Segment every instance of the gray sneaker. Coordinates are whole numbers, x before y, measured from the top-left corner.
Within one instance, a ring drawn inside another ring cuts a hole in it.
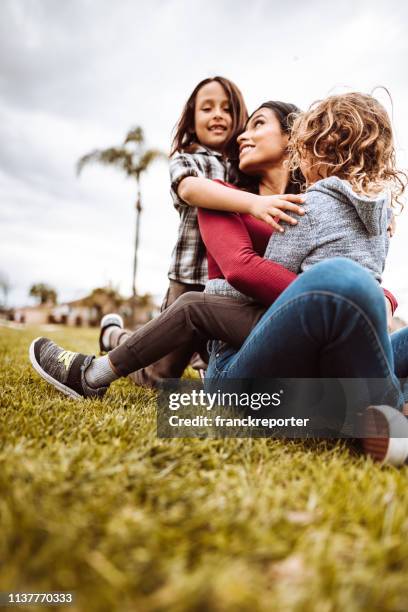
[[[65,350],[57,345],[52,341],[43,337],[39,337],[32,342],[29,349],[29,358],[34,368],[41,377],[60,391],[66,395],[74,399],[79,399],[91,397],[102,397],[106,392],[108,387],[91,388],[86,382],[85,377],[85,372],[92,362],[95,356],[89,356],[78,353]]]
[[[115,326],[120,328],[124,328],[124,323],[122,318],[119,314],[115,313],[110,313],[103,316],[100,323],[99,346],[100,350],[100,354],[102,354],[110,351],[112,348],[103,343],[103,336],[106,329],[111,326]]]
[[[368,407],[364,415],[364,436],[361,440],[364,452],[370,456],[375,460],[380,461],[385,464],[400,466],[407,463],[408,453],[408,421],[406,416],[401,412],[395,408],[384,405]]]

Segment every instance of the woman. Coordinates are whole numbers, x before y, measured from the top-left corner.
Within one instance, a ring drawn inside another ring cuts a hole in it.
[[[194,336],[205,336],[206,327],[209,323],[218,328],[213,334],[233,346],[213,351],[208,376],[217,380],[258,376],[303,378],[323,376],[386,377],[390,384],[384,396],[393,406],[400,401],[398,384],[392,372],[393,355],[387,346],[384,301],[376,283],[350,260],[333,260],[320,264],[298,278],[278,265],[249,250],[251,236],[261,253],[265,243],[260,235],[265,229],[256,232],[255,222],[248,217],[200,211],[200,227],[209,252],[209,272],[223,273],[240,290],[266,304],[270,303],[283,289],[296,280],[262,317],[266,310],[255,304],[248,320],[240,318],[239,304],[232,305],[230,299],[203,295],[185,296],[157,319],[126,339],[124,343],[109,354],[111,370],[93,368],[92,358],[64,351],[46,339],[36,341],[31,348],[32,362],[41,375],[59,389],[77,397],[103,394],[108,384],[119,375],[125,375],[159,356],[157,352],[168,340],[179,343]],[[241,148],[240,169],[259,178],[259,194],[281,193],[288,184],[289,172],[283,163],[286,157],[288,113],[279,105],[265,104],[250,118],[246,132],[240,138]],[[213,228],[222,226],[207,221],[215,216],[231,226],[227,234],[224,228],[221,245]],[[333,305],[326,296],[321,296],[322,288],[336,297],[335,301],[343,316],[332,320]],[[195,313],[194,325],[188,327],[189,320],[184,317],[184,339],[177,326],[188,308]],[[361,330],[368,320],[376,332],[375,342],[367,342]],[[237,273],[229,258],[229,268],[223,262],[228,253],[234,257],[238,254],[242,258]],[[312,353],[319,354],[326,351],[324,368],[318,367]],[[351,295],[355,311],[368,311],[364,318],[344,306]],[[341,347],[346,340],[353,349],[347,357]],[[309,297],[304,302],[300,317],[299,296],[306,292]],[[238,352],[236,350],[261,316],[260,321]],[[232,241],[241,240],[242,249],[230,248],[230,237]],[[328,350],[336,338],[340,346]],[[403,342],[393,342],[396,353]],[[310,342],[311,325],[316,343]],[[390,449],[388,445],[380,458],[384,458]],[[316,319],[316,308],[323,319]],[[146,344],[147,333],[153,341]],[[238,225],[240,233],[231,228]],[[271,363],[280,366],[271,369]],[[286,353],[288,360],[282,358]]]

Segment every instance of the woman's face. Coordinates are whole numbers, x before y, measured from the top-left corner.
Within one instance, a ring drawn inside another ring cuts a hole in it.
[[[237,139],[240,148],[239,165],[240,169],[247,174],[261,175],[266,171],[272,167],[280,164],[287,158],[287,147],[289,138],[288,134],[282,132],[280,124],[274,112],[270,108],[262,107],[252,115],[247,124],[246,129]]]

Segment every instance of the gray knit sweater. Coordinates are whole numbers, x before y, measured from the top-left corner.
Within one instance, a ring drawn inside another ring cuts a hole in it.
[[[288,213],[299,220],[297,226],[287,226],[284,233],[274,232],[267,246],[264,257],[273,261],[296,273],[301,273],[317,263],[327,258],[339,256],[351,259],[362,265],[380,282],[389,245],[387,231],[388,219],[390,214],[389,203],[389,194],[383,193],[371,198],[355,194],[349,183],[336,177],[330,177],[317,182],[307,190],[303,207],[306,213],[303,217]],[[207,282],[205,291],[212,294],[225,295],[248,301],[248,297],[235,290],[225,279],[212,279]]]

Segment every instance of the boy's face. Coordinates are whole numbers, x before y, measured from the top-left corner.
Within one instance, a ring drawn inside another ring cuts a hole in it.
[[[223,87],[217,81],[213,81],[200,88],[196,98],[195,107],[195,132],[199,143],[216,151],[222,151],[231,137],[232,131],[232,118],[229,100]]]

